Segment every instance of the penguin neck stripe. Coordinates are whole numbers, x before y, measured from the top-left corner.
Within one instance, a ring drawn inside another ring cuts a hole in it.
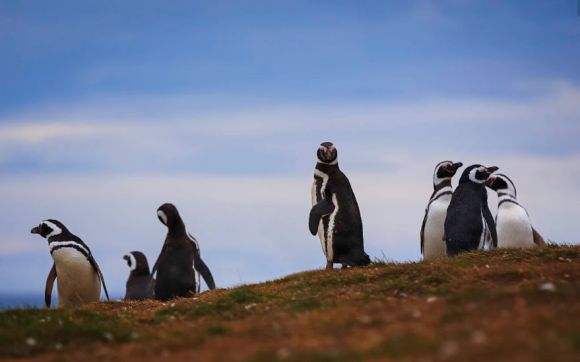
[[[508,192],[498,192],[498,197],[507,197],[511,198],[515,200],[516,198],[516,196]]]
[[[451,178],[446,178],[444,179],[439,179],[438,183],[434,183],[434,192],[436,192],[444,188],[450,187],[452,186],[451,182]]]
[[[52,236],[54,236],[58,235],[62,233],[62,229],[53,223],[49,221],[44,221],[42,222],[53,230],[48,234],[46,236],[47,239]]]
[[[318,158],[318,163],[326,165],[337,165],[338,163],[338,159],[336,159],[333,161],[329,162],[325,162],[319,159]]]
[[[476,174],[478,170],[479,169],[475,168],[474,169],[470,171],[469,176],[469,180],[475,183],[480,184],[482,184],[486,181],[484,180],[477,179]]]
[[[90,253],[84,246],[77,242],[73,241],[55,241],[49,243],[49,247],[51,255],[55,251],[62,248],[73,248],[80,252],[81,253],[88,259],[89,259]]]
[[[137,262],[135,256],[131,253],[128,254],[128,255],[130,262],[130,270],[132,271],[136,270],[137,266]]]
[[[521,207],[521,205],[515,200],[511,198],[504,198],[499,201],[498,206],[499,208],[502,204],[507,203],[512,203]]]
[[[320,190],[320,195],[323,199],[329,177],[329,175],[317,169],[315,169],[314,172],[315,177],[320,177],[322,180],[322,184]]]
[[[452,187],[450,186],[448,187],[446,187],[439,190],[433,194],[430,200],[430,203],[436,200],[445,195],[452,195],[453,193]]]

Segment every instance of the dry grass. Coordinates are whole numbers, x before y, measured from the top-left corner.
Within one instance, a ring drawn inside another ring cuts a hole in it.
[[[142,361],[163,359],[213,361],[376,361],[400,360],[419,361],[447,360],[476,361],[580,361],[580,246],[550,246],[541,250],[500,250],[488,253],[471,253],[447,260],[398,264],[379,262],[365,268],[343,270],[303,272],[275,281],[232,289],[207,292],[193,299],[180,299],[170,302],[123,302],[101,303],[70,310],[14,310],[0,313],[0,357],[24,360],[81,360]]]

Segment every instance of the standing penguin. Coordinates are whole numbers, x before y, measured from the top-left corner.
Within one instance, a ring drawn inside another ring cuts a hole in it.
[[[204,279],[209,289],[215,289],[215,284],[211,272],[201,258],[197,241],[188,233],[176,207],[172,204],[166,203],[158,208],[157,213],[159,220],[169,229],[161,252],[153,268],[152,275],[157,271],[157,279],[155,285],[155,298],[163,301],[177,297],[186,297],[200,291],[200,274]]]
[[[47,239],[50,252],[53,259],[53,265],[46,280],[45,291],[45,305],[50,308],[52,290],[55,279],[57,279],[58,301],[58,307],[68,307],[81,305],[87,303],[99,301],[102,283],[107,300],[109,300],[107,289],[101,271],[88,246],[77,236],[73,234],[59,221],[52,219],[48,219],[31,229],[31,233],[39,235]]]
[[[451,181],[459,168],[463,165],[461,162],[455,163],[451,161],[442,161],[435,168],[433,178],[433,184],[434,190],[427,205],[420,233],[421,245],[421,250],[424,260],[430,260],[447,255],[446,246],[443,236],[444,232],[444,225],[448,208],[453,192]]]
[[[344,266],[362,266],[370,264],[370,259],[364,250],[362,221],[357,201],[348,179],[341,171],[338,166],[337,151],[333,144],[328,141],[320,145],[317,152],[318,161],[314,171],[314,181],[312,187],[312,207],[309,217],[309,228],[312,235],[318,234],[327,261],[326,269],[333,269],[333,263],[340,263]]]
[[[500,248],[528,248],[545,246],[545,242],[542,236],[532,227],[528,213],[523,206],[516,201],[517,192],[515,185],[509,177],[503,174],[490,175],[485,184],[498,193],[498,209],[496,219],[498,241],[497,246]]]
[[[497,236],[495,224],[487,203],[487,192],[485,186],[486,179],[494,172],[498,170],[498,167],[485,167],[477,164],[467,167],[464,171],[459,181],[459,184],[452,196],[447,212],[444,228],[445,238],[447,245],[447,255],[451,256],[459,254],[460,252],[483,249],[489,229],[494,247],[497,246]]]
[[[141,252],[137,251],[133,251],[128,254],[123,256],[123,258],[127,263],[130,269],[130,274],[126,284],[126,291],[124,300],[140,300],[151,299],[153,298],[154,282],[150,273],[148,262],[145,255]]]

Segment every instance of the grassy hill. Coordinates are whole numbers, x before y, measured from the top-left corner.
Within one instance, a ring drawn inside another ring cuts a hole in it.
[[[444,360],[479,361],[580,361],[580,246],[550,246],[539,251],[502,250],[466,254],[449,260],[414,263],[377,263],[365,268],[344,270],[304,272],[266,283],[204,293],[195,298],[181,299],[166,303],[154,302],[119,302],[101,303],[70,310],[13,310],[0,312],[0,358],[17,358],[21,360],[73,360],[154,361],[162,360],[235,361],[373,361],[404,360],[421,361]]]

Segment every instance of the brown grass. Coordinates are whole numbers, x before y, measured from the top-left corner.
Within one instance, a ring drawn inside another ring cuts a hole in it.
[[[447,260],[403,264],[377,263],[365,268],[344,270],[304,272],[271,282],[203,293],[194,299],[180,299],[170,302],[116,302],[95,304],[72,310],[22,310],[0,312],[0,356],[25,361],[98,360],[123,361],[191,360],[206,361],[388,361],[392,360],[415,361],[580,361],[580,246],[550,246],[541,250],[498,250],[487,253],[471,253]]]

